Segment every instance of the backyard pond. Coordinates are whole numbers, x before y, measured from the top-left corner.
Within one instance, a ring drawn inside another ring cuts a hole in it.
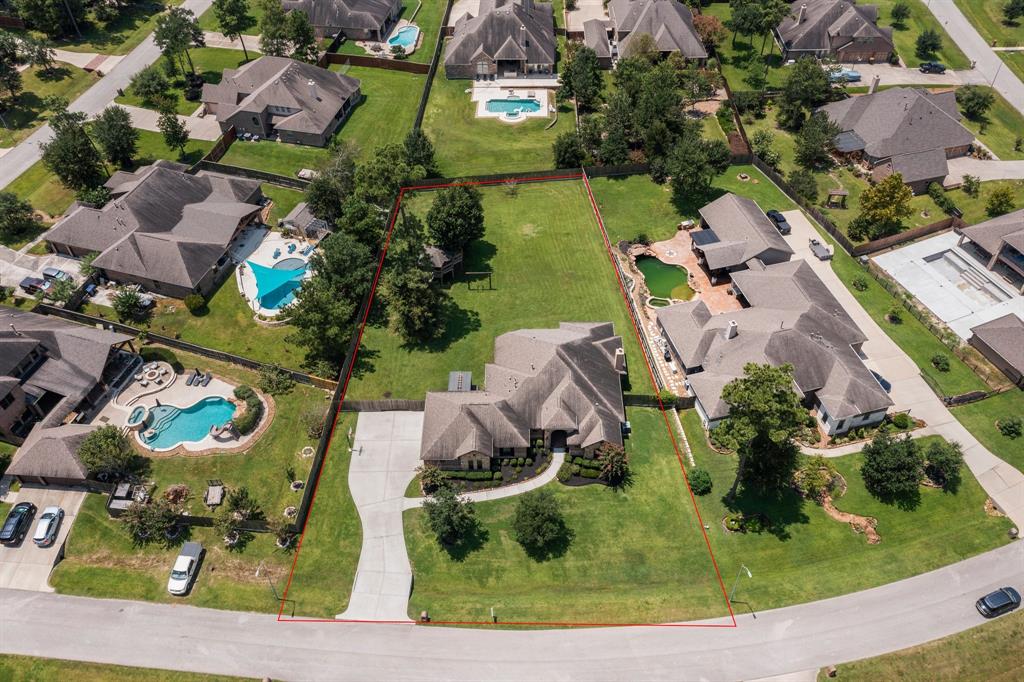
[[[638,256],[636,260],[636,265],[643,275],[652,298],[666,300],[673,299],[685,301],[692,297],[693,292],[688,283],[688,274],[686,269],[680,266],[669,264],[651,256]]]

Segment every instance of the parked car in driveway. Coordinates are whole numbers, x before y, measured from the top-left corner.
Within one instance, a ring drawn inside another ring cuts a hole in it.
[[[202,544],[196,542],[185,542],[173,566],[167,586],[168,592],[173,595],[183,595],[187,593],[194,578],[203,550]]]
[[[37,509],[34,504],[27,502],[20,502],[13,507],[6,518],[0,532],[0,543],[7,544],[16,544],[22,541],[26,534]]]
[[[861,75],[857,70],[846,68],[842,68],[840,69],[829,73],[829,79],[831,83],[859,82],[861,79]]]
[[[42,274],[44,279],[48,281],[72,281],[73,279],[69,273],[54,267],[48,267],[43,269]]]
[[[39,293],[45,295],[51,291],[53,287],[52,283],[39,278],[31,277],[26,277],[19,283],[19,287],[26,293],[33,296]]]
[[[64,517],[64,510],[57,506],[51,506],[44,509],[37,524],[35,532],[33,536],[33,542],[40,547],[49,547],[54,543],[58,535],[61,523]]]
[[[993,618],[1003,614],[1014,610],[1020,606],[1021,602],[1021,596],[1013,587],[1003,587],[984,596],[976,602],[976,608],[985,618]]]
[[[773,221],[781,234],[786,235],[791,234],[791,227],[783,214],[777,210],[772,209],[772,210],[767,211],[766,215]]]
[[[946,70],[946,66],[942,63],[931,61],[920,63],[919,70],[921,73],[932,74],[943,74]]]
[[[823,244],[816,238],[809,238],[809,247],[815,257],[821,260],[830,260],[833,256],[832,252],[827,245]]]

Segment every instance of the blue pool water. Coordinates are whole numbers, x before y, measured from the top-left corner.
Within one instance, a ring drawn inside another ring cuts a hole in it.
[[[129,426],[133,426],[139,424],[142,420],[146,414],[146,408],[143,406],[139,406],[134,408],[129,417],[127,424]]]
[[[299,288],[308,265],[306,260],[299,258],[286,258],[275,263],[273,267],[268,267],[247,261],[257,283],[257,300],[263,308],[270,310],[277,310],[290,304],[295,299],[295,290]]]
[[[157,434],[148,439],[143,435],[143,440],[150,448],[162,450],[172,448],[184,442],[198,442],[208,435],[212,426],[222,426],[231,419],[235,411],[235,406],[223,397],[214,396],[206,398],[184,409],[167,405],[158,405],[151,408],[147,429],[155,430]]]
[[[388,38],[387,42],[389,46],[400,45],[407,50],[415,44],[419,34],[419,28],[415,26],[404,26]]]
[[[521,112],[526,112],[531,113],[540,111],[541,105],[538,99],[516,98],[505,98],[503,99],[494,99],[486,101],[486,110],[491,113],[518,114]]]

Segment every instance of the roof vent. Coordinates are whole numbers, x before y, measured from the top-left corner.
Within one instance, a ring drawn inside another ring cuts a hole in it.
[[[736,320],[730,320],[724,332],[725,339],[730,339],[735,338],[738,334],[738,326]]]
[[[310,97],[315,100],[319,101],[318,88],[316,83],[314,80],[310,79],[307,84],[309,88]]]
[[[805,19],[805,15],[807,8],[807,3],[802,4],[799,10],[797,18],[797,24],[803,23]]]

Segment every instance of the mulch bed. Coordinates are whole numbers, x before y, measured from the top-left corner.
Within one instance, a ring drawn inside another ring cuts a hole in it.
[[[516,467],[503,464],[500,469],[502,473],[502,480],[498,481],[490,480],[479,481],[455,479],[447,479],[458,490],[465,492],[498,488],[531,479],[543,472],[550,464],[552,457],[549,452],[536,458],[531,466],[524,465],[516,478],[512,478]]]

